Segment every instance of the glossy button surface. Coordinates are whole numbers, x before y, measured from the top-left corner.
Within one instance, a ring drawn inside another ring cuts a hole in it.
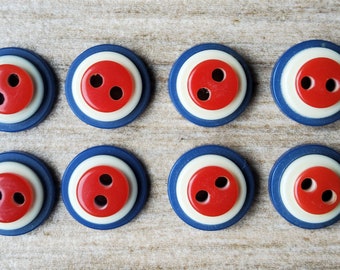
[[[65,82],[65,92],[68,103],[75,114],[84,122],[95,127],[107,129],[117,128],[128,124],[137,118],[144,110],[148,104],[151,94],[151,80],[146,66],[139,56],[127,48],[116,45],[108,44],[102,44],[87,49],[75,58],[70,67]]]
[[[340,218],[340,153],[326,146],[313,144],[306,144],[297,146],[285,152],[275,163],[270,173],[268,186],[270,198],[275,208],[281,216],[291,223],[299,227],[309,229],[320,229],[331,225],[337,222]]]
[[[55,202],[56,196],[55,184],[51,174],[48,168],[41,160],[34,156],[23,152],[12,152],[0,153],[0,234],[8,236],[18,235],[27,233],[33,230],[44,222],[51,212]]]
[[[116,228],[130,222],[142,209],[147,199],[149,184],[145,170],[139,160],[130,153],[123,149],[113,146],[103,145],[90,148],[77,155],[70,163],[63,176],[62,183],[62,195],[65,206],[74,219],[86,226],[94,229],[105,230]]]
[[[101,112],[111,112],[116,111],[125,106],[131,97],[134,91],[134,81],[131,75],[127,69],[119,63],[111,61],[101,61],[94,64],[87,69],[83,76],[81,84],[81,91],[85,100],[92,108]]]
[[[34,192],[31,186],[27,180],[20,176],[12,173],[2,173],[0,176],[0,222],[8,223],[13,222],[23,217],[29,211],[31,206],[34,199]]]
[[[225,62],[218,60],[206,60],[197,65],[190,73],[188,81],[188,90],[191,97],[198,106],[208,110],[216,110],[221,109],[229,105],[236,96],[239,89],[239,80],[237,75],[233,68]]]
[[[333,60],[328,58],[315,58],[305,63],[300,69],[297,75],[296,82],[296,87],[299,95],[302,100],[309,105],[313,107],[321,108],[325,108],[334,105],[340,101],[340,64]]]
[[[32,80],[30,76],[26,71],[21,68],[17,66],[8,64],[3,64],[5,65],[0,65],[0,113],[7,114],[11,114],[16,113],[24,109],[31,102],[34,92],[34,85]]]
[[[299,205],[306,211],[313,214],[324,214],[335,209],[339,205],[340,197],[340,177],[333,171],[327,168],[323,167],[312,167],[301,173],[299,177],[296,182],[295,189],[295,197]]]
[[[273,97],[282,112],[295,121],[304,125],[317,126],[327,125],[340,119],[340,46],[325,40],[308,40],[290,47],[278,60],[273,69],[271,79],[271,89]]]
[[[90,214],[99,217],[103,217],[113,215],[123,208],[129,196],[129,186],[128,181],[123,173],[119,170],[115,168],[107,166],[97,166],[87,171],[80,179],[77,188],[77,197],[81,206]]]
[[[185,153],[176,161],[170,172],[168,180],[168,194],[171,205],[176,214],[185,222],[192,227],[203,230],[221,230],[233,225],[239,221],[247,212],[252,202],[255,190],[254,178],[250,168],[244,159],[232,150],[226,147],[214,145],[207,145],[196,147]]]
[[[168,83],[169,93],[172,101],[179,113],[188,120],[195,124],[206,127],[214,127],[223,125],[232,121],[244,111],[249,102],[252,95],[253,84],[250,71],[245,61],[237,52],[230,48],[221,44],[211,43],[197,45],[187,50],[180,56],[173,65],[170,73]]]
[[[201,214],[209,216],[219,216],[229,211],[235,204],[239,194],[239,189],[238,184],[234,177],[230,172],[223,168],[215,166],[210,166],[198,170],[190,179],[188,187],[188,196],[191,204]]]

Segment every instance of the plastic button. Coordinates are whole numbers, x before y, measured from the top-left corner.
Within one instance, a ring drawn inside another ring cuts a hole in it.
[[[107,61],[103,61],[92,65],[88,69],[84,74],[81,83],[81,91],[86,103],[94,109],[101,112],[111,112],[119,110],[126,105],[133,95],[134,81],[128,70],[118,63]]]
[[[296,83],[296,87],[299,95],[302,100],[307,104],[313,107],[320,108],[326,108],[337,104],[340,100],[340,64],[331,59],[325,58],[316,58],[309,61],[302,66],[298,72]]]
[[[188,120],[200,126],[211,127],[223,125],[233,120],[242,113],[248,104],[251,97],[253,88],[251,75],[246,63],[240,55],[228,47],[219,44],[209,43],[195,46],[183,53],[174,64],[169,75],[169,94],[177,110]]]
[[[97,217],[103,217],[112,215],[121,210],[127,201],[129,194],[129,184],[128,180],[122,172],[114,168],[107,166],[98,166],[87,171],[80,179],[77,188],[77,198],[81,206],[90,214]]]
[[[207,216],[219,216],[229,211],[236,203],[239,193],[239,187],[237,181],[231,173],[223,168],[215,166],[210,166],[198,170],[191,178],[188,185],[188,193],[189,201],[196,211]]]
[[[238,222],[245,214],[248,210],[252,202],[255,190],[254,178],[250,168],[244,159],[235,152],[228,148],[214,145],[196,147],[183,155],[177,160],[170,173],[168,181],[168,196],[173,209],[182,220],[191,226],[203,230],[218,230],[226,228]]]
[[[330,42],[321,40],[310,40],[295,45],[288,50],[280,57],[275,66],[272,73],[271,84],[272,93],[275,101],[282,111],[290,118],[304,125],[319,126],[329,124],[340,119],[340,47]]]
[[[55,185],[50,172],[43,162],[31,155],[20,152],[8,152],[0,154],[0,234],[5,235],[18,235],[26,233],[38,227],[49,215],[54,205],[56,197]]]
[[[309,213],[316,214],[325,214],[335,209],[339,205],[340,193],[340,177],[333,171],[325,167],[312,167],[301,173],[296,182],[295,189],[295,198],[302,209]]]
[[[112,229],[123,225],[131,221],[141,210],[147,199],[149,187],[149,181],[145,171],[140,161],[131,154],[123,149],[111,146],[97,146],[86,150],[75,157],[71,162],[63,175],[62,184],[62,195],[66,208],[75,219],[82,224],[91,228],[101,230]]]
[[[331,225],[339,220],[340,216],[340,205],[339,201],[340,191],[340,154],[337,152],[327,147],[319,145],[302,145],[291,149],[282,155],[276,162],[271,171],[269,178],[269,193],[274,206],[277,210],[286,220],[295,225],[303,228],[312,229],[322,228]]]
[[[128,124],[137,118],[145,109],[149,101],[151,94],[151,87],[150,78],[146,67],[142,60],[129,49],[115,45],[103,44],[87,49],[76,58],[71,65],[66,79],[65,86],[66,96],[69,104],[74,113],[84,122],[95,127],[108,129],[117,128]]]
[[[33,82],[28,73],[24,70],[19,67],[12,65],[0,65],[0,113],[5,114],[11,114],[16,113],[22,110],[29,105],[32,99],[34,92]]]
[[[231,66],[224,62],[217,60],[207,60],[197,65],[192,71],[189,76],[188,83],[188,89],[191,97],[198,106],[208,110],[219,110],[229,105],[235,98],[238,93],[239,85],[238,76]]]
[[[40,123],[48,114],[52,108],[56,93],[56,87],[55,78],[53,73],[49,66],[41,57],[30,51],[19,48],[1,48],[0,53],[0,130],[3,131],[13,132],[25,130],[33,127]]]
[[[0,217],[0,222],[6,223],[15,221],[23,217],[29,210],[34,199],[34,193],[30,184],[28,180],[18,175],[10,173],[4,173],[0,175],[0,198],[0,210],[1,208]]]

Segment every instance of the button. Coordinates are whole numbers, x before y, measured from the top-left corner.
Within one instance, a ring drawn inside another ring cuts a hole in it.
[[[339,220],[340,216],[340,154],[337,152],[327,147],[319,145],[302,145],[291,149],[281,156],[272,168],[269,179],[269,193],[274,206],[277,210],[286,220],[295,225],[303,228],[312,229],[322,228],[331,225]]]
[[[142,60],[129,49],[115,45],[104,44],[89,48],[78,56],[71,65],[66,79],[65,86],[66,96],[69,104],[74,113],[84,122],[95,127],[108,129],[121,127],[128,124],[137,118],[145,109],[149,101],[151,94],[151,88],[150,77],[146,67]]]
[[[292,119],[304,125],[319,126],[332,123],[340,118],[340,47],[330,42],[321,40],[310,40],[295,45],[285,52],[277,62],[273,70],[271,81],[272,94],[276,103],[285,114]]]
[[[64,174],[62,182],[62,195],[66,208],[75,219],[82,224],[91,228],[102,230],[112,229],[123,225],[131,221],[141,210],[147,199],[149,188],[149,181],[146,173],[140,161],[130,153],[123,149],[111,146],[98,146],[85,150],[74,158],[69,165]]]
[[[333,171],[325,167],[311,167],[300,174],[296,182],[295,189],[295,198],[300,207],[304,210],[309,213],[316,214],[325,214],[335,209],[339,205],[340,193],[340,177]]]
[[[46,166],[42,161],[31,155],[20,152],[8,152],[0,154],[0,234],[9,236],[14,235],[18,235],[27,233],[34,229],[44,222],[47,218],[52,210],[56,199],[56,193],[54,181],[51,174]]]
[[[169,94],[176,108],[185,118],[194,123],[201,126],[211,127],[223,125],[233,120],[242,113],[248,104],[251,97],[253,85],[251,75],[246,63],[240,55],[228,47],[218,44],[210,43],[195,46],[183,53],[174,64],[169,76]]]
[[[229,211],[236,203],[239,193],[239,186],[237,181],[233,175],[229,171],[217,166],[208,166],[197,171],[191,178],[188,185],[188,195],[190,203],[195,210],[200,213],[207,216],[219,216]]]
[[[19,175],[11,173],[0,173],[0,188],[1,186],[0,195],[0,210],[1,208],[0,217],[0,222],[5,223],[13,222],[21,218],[26,215],[31,207],[32,203],[34,199],[34,193],[32,188],[28,180]]]
[[[5,65],[0,65],[0,114],[12,114],[17,113],[24,109],[28,106],[32,99],[34,94],[34,89],[33,82],[31,78],[27,72],[21,68],[13,65],[3,64]]]
[[[112,215],[121,210],[126,203],[130,192],[129,184],[128,180],[122,172],[115,168],[107,166],[97,166],[87,171],[80,179],[77,188],[77,198],[82,208],[91,215],[98,217],[103,217]]]
[[[4,48],[0,49],[0,130],[10,132],[22,131],[33,127],[40,123],[48,114],[52,108],[55,99],[56,91],[56,86],[54,74],[47,63],[39,56],[32,52],[24,49],[11,47],[13,48]]]
[[[246,213],[250,206],[254,196],[255,188],[254,177],[250,168],[242,157],[232,150],[228,148],[214,145],[196,147],[183,155],[177,160],[170,173],[168,181],[168,196],[173,209],[180,218],[189,225],[195,228],[203,230],[220,230],[228,227],[239,221]]]

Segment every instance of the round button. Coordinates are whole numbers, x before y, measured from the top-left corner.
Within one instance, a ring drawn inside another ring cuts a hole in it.
[[[82,208],[90,214],[97,217],[103,217],[112,215],[121,210],[127,201],[129,194],[129,184],[128,180],[122,172],[115,168],[107,166],[97,166],[87,171],[80,179],[77,188],[77,198]]]
[[[86,150],[75,157],[68,166],[63,176],[62,183],[62,195],[65,206],[70,213],[77,221],[86,226],[95,229],[103,230],[112,229],[123,225],[129,222],[140,212],[146,201],[148,194],[149,184],[147,175],[140,161],[130,153],[123,149],[111,146],[97,146]]]
[[[197,65],[190,73],[188,81],[188,89],[191,97],[198,106],[208,110],[217,110],[222,109],[230,104],[235,98],[238,93],[239,87],[239,81],[236,73],[231,66],[224,62],[217,60],[207,60]]]
[[[30,232],[37,227],[42,224],[49,215],[54,205],[56,197],[56,193],[54,181],[50,172],[44,163],[37,158],[29,154],[21,152],[6,152],[0,154],[0,234],[9,236],[14,235],[18,235]]]
[[[253,88],[251,75],[248,66],[240,55],[230,48],[220,44],[210,43],[195,46],[186,51],[177,59],[172,68],[169,77],[169,94],[177,110],[188,120],[200,126],[211,127],[223,125],[233,120],[244,111],[250,100]]]
[[[210,166],[198,170],[191,178],[188,185],[188,196],[191,204],[197,212],[207,216],[219,216],[229,211],[236,203],[239,193],[239,189],[237,181],[231,173],[223,168],[215,166]]]
[[[41,57],[30,51],[24,49],[12,47],[0,49],[0,131],[15,132],[25,130],[33,127],[40,123],[48,114],[51,110],[53,105],[56,93],[56,86],[54,74],[48,64]]]
[[[145,109],[149,101],[151,94],[151,88],[150,77],[146,67],[142,60],[134,53],[128,49],[117,45],[103,44],[88,49],[82,53],[73,61],[68,72],[65,84],[65,91],[68,102],[74,113],[84,122],[95,127],[108,129],[117,128],[128,124],[137,118]]]
[[[126,105],[133,95],[134,87],[134,81],[128,70],[118,63],[107,61],[103,61],[94,64],[85,72],[81,82],[81,91],[84,98],[88,105],[94,109],[101,112],[111,112],[119,110]]]
[[[340,216],[340,205],[339,201],[340,187],[340,154],[330,148],[320,145],[301,145],[289,150],[280,157],[274,165],[270,173],[269,180],[269,191],[271,200],[274,206],[281,216],[291,223],[302,228],[313,229],[322,228],[333,224],[339,220]]]
[[[295,198],[302,209],[303,209],[309,213],[316,214],[325,214],[335,209],[339,205],[340,193],[340,177],[332,170],[328,168],[324,167],[312,167],[301,173],[296,182],[295,189]]]
[[[273,69],[271,80],[271,90],[275,101],[284,114],[297,122],[305,125],[316,126],[326,125],[338,120],[340,117],[340,78],[339,74],[340,70],[340,47],[330,42],[322,40],[310,40],[295,45],[286,51],[278,60]]]
[[[245,215],[249,208],[253,199],[255,188],[254,178],[250,168],[244,159],[235,152],[228,148],[214,145],[208,145],[195,148],[182,155],[176,162],[170,173],[168,181],[168,196],[173,209],[180,218],[192,227],[203,230],[218,230],[226,228],[236,223]]]
[[[16,113],[22,110],[28,106],[31,101],[33,97],[34,91],[33,82],[29,75],[26,71],[19,67],[12,65],[4,64],[6,65],[0,65],[0,114],[11,114]]]
[[[296,83],[296,87],[300,98],[307,104],[313,107],[320,108],[326,108],[337,104],[340,100],[340,64],[335,61],[331,59],[325,58],[315,58],[305,63],[300,69],[297,76]]]
[[[2,173],[0,176],[0,222],[7,223],[16,221],[24,216],[30,209],[32,202],[34,199],[34,193],[30,184],[29,185],[29,181],[18,175],[10,173]]]

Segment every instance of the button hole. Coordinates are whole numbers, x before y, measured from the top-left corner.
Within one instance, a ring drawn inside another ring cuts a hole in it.
[[[1,92],[0,95],[0,105],[1,105],[5,102],[5,98],[3,94]]]
[[[19,192],[15,192],[17,193],[14,193],[13,198],[14,202],[18,204],[19,205],[20,205],[24,204],[25,200],[25,198],[23,194]]]
[[[313,179],[309,178],[305,178],[301,183],[301,189],[307,192],[311,192],[315,190],[317,185],[316,186],[316,182]]]
[[[215,69],[214,69],[212,73],[212,79],[217,82],[222,82],[225,78],[226,74],[225,76],[225,71],[219,68]]]
[[[337,197],[334,191],[330,190],[327,190],[322,193],[322,200],[323,202],[328,204],[332,204],[336,201]]]
[[[201,190],[197,192],[195,198],[197,201],[202,203],[208,200],[209,195],[207,191],[203,190]]]
[[[229,181],[228,180],[226,177],[222,176],[220,177],[218,177],[215,181],[215,186],[218,188],[223,188],[227,186]]]
[[[107,204],[107,199],[106,197],[102,195],[99,195],[95,197],[94,201],[97,207],[100,208],[104,208]]]
[[[312,78],[307,76],[306,76],[302,78],[301,81],[301,87],[306,90],[308,90],[312,88],[314,84],[314,82]]]
[[[102,174],[99,178],[100,183],[105,186],[109,186],[111,185],[113,181],[111,176],[108,174]]]
[[[96,75],[92,75],[90,78],[90,85],[95,88],[99,88],[98,87],[102,86],[103,83],[103,79],[101,75],[99,74],[94,74]]]
[[[338,87],[337,85],[338,85],[336,80],[332,78],[331,78],[327,80],[326,83],[326,90],[330,92],[334,92]]]
[[[110,93],[110,97],[114,100],[120,100],[123,96],[123,91],[119,86],[115,86],[111,88]]]
[[[16,74],[10,74],[8,78],[8,84],[12,87],[16,87],[19,83],[19,76]]]
[[[197,96],[199,100],[204,101],[208,100],[210,97],[210,91],[208,89],[204,88],[200,88],[197,93]]]

